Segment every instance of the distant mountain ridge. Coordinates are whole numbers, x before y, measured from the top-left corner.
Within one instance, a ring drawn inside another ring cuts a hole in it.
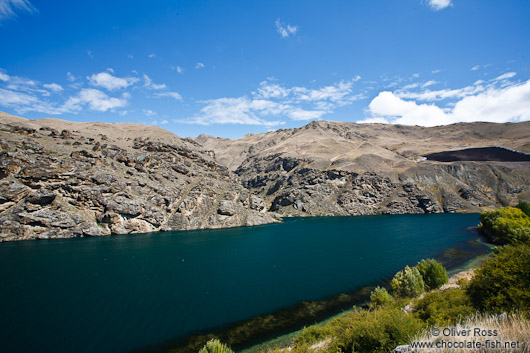
[[[279,216],[310,216],[452,212],[469,212],[492,206],[513,204],[519,199],[530,199],[530,162],[438,162],[424,160],[426,154],[466,148],[500,146],[530,153],[530,122],[510,124],[472,123],[426,128],[411,126],[314,121],[298,129],[283,129],[262,134],[253,134],[234,140],[201,135],[192,139],[179,137],[159,127],[134,124],[78,123],[55,119],[29,120],[0,112],[0,241],[58,238],[256,225],[279,221]]]

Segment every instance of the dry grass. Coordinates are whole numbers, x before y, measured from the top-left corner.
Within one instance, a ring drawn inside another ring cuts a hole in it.
[[[521,315],[477,315],[469,318],[457,325],[453,327],[429,329],[420,333],[412,342],[430,342],[436,344],[438,341],[438,347],[443,344],[442,341],[446,343],[445,347],[437,348],[426,348],[418,349],[414,352],[452,353],[461,352],[493,352],[497,353],[506,352],[530,352],[530,322]],[[482,342],[483,345],[489,345],[485,348],[449,348],[449,342],[457,342],[460,344],[468,344],[471,342]],[[440,333],[436,336],[432,333],[437,330]],[[468,334],[465,336],[461,335],[464,331]],[[475,331],[480,329],[480,335]]]

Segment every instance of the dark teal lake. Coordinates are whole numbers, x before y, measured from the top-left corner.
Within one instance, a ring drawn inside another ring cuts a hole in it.
[[[126,352],[136,349],[153,347],[167,340],[183,338],[193,332],[220,326],[293,305],[301,301],[319,299],[381,283],[407,264],[414,264],[424,258],[437,257],[450,266],[457,266],[470,257],[489,250],[469,228],[476,225],[479,219],[477,214],[435,214],[431,215],[408,215],[286,219],[283,224],[215,230],[173,232],[59,240],[30,241],[0,244],[0,350],[4,352],[78,352]]]

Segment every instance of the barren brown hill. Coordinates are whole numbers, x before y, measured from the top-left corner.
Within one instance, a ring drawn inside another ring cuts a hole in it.
[[[214,152],[218,161],[240,176],[245,186],[265,199],[271,210],[287,215],[334,215],[476,211],[489,206],[514,204],[519,198],[530,198],[530,162],[468,161],[445,163],[425,160],[424,156],[431,153],[481,147],[502,147],[530,153],[530,122],[498,124],[477,122],[427,128],[414,126],[315,121],[297,129],[284,129],[262,134],[247,135],[237,140],[231,140],[201,135],[194,140]]]

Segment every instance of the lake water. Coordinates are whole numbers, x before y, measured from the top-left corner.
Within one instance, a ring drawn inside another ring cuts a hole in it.
[[[0,244],[0,350],[4,352],[101,352],[126,352],[136,349],[154,347],[167,340],[183,338],[193,332],[220,326],[293,305],[301,301],[319,299],[381,283],[407,264],[414,264],[424,258],[436,257],[449,262],[449,267],[469,258],[469,253],[487,252],[486,248],[468,228],[478,224],[478,214],[434,214],[430,215],[408,215],[286,219],[284,223],[230,229],[126,235],[100,238],[30,241]],[[461,255],[447,257],[443,254]]]

